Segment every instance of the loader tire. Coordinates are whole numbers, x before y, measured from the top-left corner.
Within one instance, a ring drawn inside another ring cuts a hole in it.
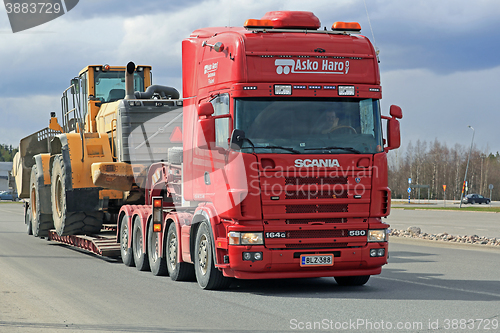
[[[33,235],[31,220],[31,208],[27,208],[26,212],[25,213],[25,222],[27,230],[27,234],[29,235]]]
[[[38,168],[36,164],[32,168],[31,172],[30,185],[30,206],[29,210],[31,215],[30,217],[31,223],[31,228],[32,234],[36,237],[48,237],[49,230],[53,228],[53,223],[52,214],[42,214],[41,203],[41,197],[39,185],[38,180]],[[29,232],[29,225],[28,227],[28,234]]]
[[[94,234],[100,232],[103,221],[103,212],[98,211],[86,212],[67,212],[66,184],[65,181],[67,174],[66,168],[61,155],[55,155],[52,168],[51,187],[51,196],[54,225],[56,231],[59,236],[85,234]],[[81,200],[86,200],[82,196]]]

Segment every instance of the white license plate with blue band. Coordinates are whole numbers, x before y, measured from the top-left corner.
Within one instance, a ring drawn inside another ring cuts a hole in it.
[[[334,263],[334,259],[333,254],[328,254],[330,255],[301,255],[300,258],[300,266],[332,266]]]

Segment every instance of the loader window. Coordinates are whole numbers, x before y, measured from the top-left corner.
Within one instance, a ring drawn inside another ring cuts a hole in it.
[[[110,71],[104,72],[100,71],[94,73],[95,83],[95,97],[104,103],[113,102],[125,98],[125,71]],[[144,72],[134,72],[134,87],[135,91],[144,91]]]

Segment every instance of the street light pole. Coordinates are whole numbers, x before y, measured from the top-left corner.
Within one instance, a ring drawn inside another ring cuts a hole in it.
[[[472,129],[473,131],[473,132],[470,149],[469,153],[468,158],[466,169],[463,186],[462,189],[462,194],[460,200],[460,204],[459,208],[461,208],[462,204],[462,200],[464,196],[465,183],[467,178],[467,174],[469,165],[470,159],[473,143],[475,131],[473,127],[469,125],[468,127]]]

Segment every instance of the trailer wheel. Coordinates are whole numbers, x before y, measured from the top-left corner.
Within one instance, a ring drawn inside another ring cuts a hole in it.
[[[171,223],[169,227],[165,243],[167,267],[170,278],[174,281],[184,281],[193,279],[194,275],[194,270],[193,265],[185,262],[178,262],[179,248],[178,244],[180,240],[177,236],[177,232],[175,223]]]
[[[59,236],[83,234],[92,234],[99,233],[101,229],[103,220],[103,212],[98,211],[88,212],[67,212],[66,191],[66,182],[65,182],[67,175],[66,167],[61,155],[56,155],[53,162],[51,182],[52,215],[56,231]],[[86,200],[82,196],[81,200]]]
[[[29,210],[31,213],[30,217],[32,234],[36,237],[47,237],[50,229],[53,228],[53,222],[51,214],[41,214],[40,190],[38,182],[38,169],[36,163],[32,168],[31,172],[30,185],[30,206]]]
[[[199,285],[202,289],[211,290],[219,290],[227,288],[232,281],[228,278],[223,276],[222,272],[215,267],[213,257],[213,244],[209,227],[208,222],[201,222],[201,223],[197,232],[194,252],[194,262],[196,278]]]
[[[363,285],[367,283],[370,277],[370,275],[365,275],[367,276],[350,276],[334,277],[338,285],[345,286],[359,286]]]
[[[32,235],[33,234],[32,230],[31,217],[31,208],[28,207],[25,213],[25,222],[27,229],[27,233],[28,235]]]
[[[136,267],[139,271],[145,271],[149,269],[148,257],[146,253],[144,252],[143,248],[143,244],[144,240],[143,239],[142,226],[140,217],[136,216],[134,219],[133,228],[133,238],[132,236],[133,254],[134,260]]]
[[[153,222],[151,222],[148,231],[148,236],[147,241],[149,266],[152,273],[156,276],[164,276],[168,275],[167,264],[165,257],[165,252],[163,258],[160,254],[160,241],[159,232],[153,232]]]
[[[131,267],[135,265],[134,261],[132,248],[128,248],[128,242],[130,235],[128,224],[129,216],[123,215],[120,222],[120,246],[122,262],[127,266]]]

